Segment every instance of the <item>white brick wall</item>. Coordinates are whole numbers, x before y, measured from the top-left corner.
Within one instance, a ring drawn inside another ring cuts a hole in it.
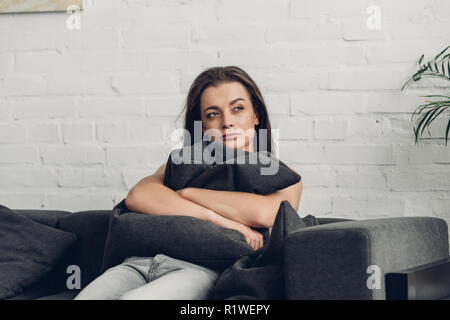
[[[128,190],[143,177],[151,174],[167,159],[171,146],[170,133],[183,122],[176,120],[192,81],[205,67],[235,64],[245,69],[258,84],[266,100],[274,128],[280,129],[280,159],[293,166],[303,176],[304,188],[299,213],[305,215],[363,218],[418,215],[443,217],[450,223],[450,147],[445,147],[443,139],[428,139],[415,146],[410,118],[412,113],[424,100],[420,95],[450,91],[435,81],[416,84],[402,93],[400,87],[416,69],[416,62],[423,52],[430,58],[450,43],[450,6],[448,0],[280,0],[182,0],[95,0],[81,14],[81,30],[70,30],[66,28],[67,13],[0,14],[0,203],[13,208],[38,208],[72,210],[109,209],[126,196]],[[381,30],[368,30],[366,7],[377,4],[381,10]],[[446,122],[440,121],[431,130],[434,136],[442,138]]]

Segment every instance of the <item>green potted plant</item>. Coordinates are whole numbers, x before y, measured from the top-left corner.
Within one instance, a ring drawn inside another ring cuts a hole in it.
[[[450,96],[442,95],[426,95],[421,97],[434,98],[440,98],[433,101],[425,101],[426,103],[417,107],[412,116],[411,119],[417,114],[418,118],[414,127],[415,141],[417,145],[419,136],[423,134],[426,127],[429,134],[428,126],[440,115],[449,117],[449,120],[446,128],[445,137],[445,141],[446,147],[450,129],[450,109]],[[446,48],[427,63],[421,64],[424,57],[423,53],[418,62],[419,69],[402,87],[401,91],[410,83],[413,81],[418,81],[423,77],[433,77],[442,79],[450,82],[450,53],[446,51],[450,48],[448,45]]]

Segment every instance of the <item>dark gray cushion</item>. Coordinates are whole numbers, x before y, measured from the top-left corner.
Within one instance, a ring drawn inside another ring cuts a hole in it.
[[[216,282],[211,298],[215,300],[235,299],[268,300],[275,300],[284,299],[284,259],[283,255],[284,239],[290,234],[299,230],[318,225],[318,221],[314,216],[309,215],[301,219],[295,210],[287,200],[283,200],[280,204],[274,223],[270,238],[266,245],[240,259],[222,273]]]
[[[28,218],[0,204],[0,299],[4,299],[19,294],[46,274],[54,267],[60,258],[70,247],[76,240],[76,235],[43,225]]]
[[[216,270],[224,270],[241,257],[253,251],[240,232],[219,226],[207,221],[188,216],[178,215],[179,216],[151,215],[129,212],[124,200],[113,209],[111,218],[103,262],[102,271],[120,263],[128,256],[153,256],[159,253],[163,253],[175,258],[198,264]],[[260,154],[260,160],[246,164],[238,163],[238,155],[234,155],[230,158],[226,150],[220,156],[221,163],[205,164],[207,163],[175,164],[169,155],[164,180],[164,184],[173,190],[189,187],[193,187],[217,190],[248,192],[260,194],[267,194],[299,182],[301,177],[280,161],[269,154],[265,159],[261,160],[266,155]],[[272,166],[274,161],[279,161],[279,166],[274,175],[261,175],[261,169]],[[268,240],[268,228],[252,228],[263,234],[264,242]],[[204,151],[212,142],[203,142],[201,146]],[[173,150],[183,156],[186,148]],[[245,152],[244,156],[249,157],[251,153]],[[191,151],[191,160],[195,154]],[[189,148],[196,148],[195,144]],[[229,164],[231,158],[234,162]]]
[[[235,230],[224,228],[207,221],[188,216],[149,215],[132,212],[124,212],[117,207],[111,218],[107,242],[105,250],[103,271],[122,262],[127,256],[139,256],[150,257],[160,253],[179,259],[217,270],[222,270],[229,266],[237,259],[253,251],[239,232]]]
[[[58,226],[59,219],[72,213],[68,211],[54,210],[39,209],[35,210],[31,209],[14,209],[14,212],[21,214],[32,220],[44,225],[55,228],[59,229]]]
[[[236,191],[266,195],[297,183],[301,180],[301,176],[292,170],[284,163],[268,152],[251,152],[229,148],[219,142],[202,141],[190,146],[172,151],[167,162],[163,184],[176,191],[188,187],[204,188],[213,190]],[[214,161],[210,163],[204,158],[197,160],[196,154],[210,154]],[[171,160],[185,159],[188,160],[178,163]],[[200,147],[202,152],[197,152]]]

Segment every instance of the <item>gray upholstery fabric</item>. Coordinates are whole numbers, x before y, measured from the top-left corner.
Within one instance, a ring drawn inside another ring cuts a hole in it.
[[[26,300],[35,299],[48,296],[52,299],[71,299],[70,294],[71,290],[67,290],[66,282],[68,275],[66,271],[68,266],[73,265],[79,266],[81,271],[81,288],[83,288],[91,281],[100,275],[100,271],[110,214],[111,210],[94,210],[88,211],[72,212],[53,210],[14,210],[43,225],[50,226],[68,231],[77,235],[77,242],[71,246],[49,273],[34,283],[23,292],[15,296],[8,298],[8,300]],[[68,294],[58,294],[67,291]]]
[[[39,223],[32,220],[27,217],[1,205],[0,206],[0,299],[12,297],[21,293],[42,277],[49,273],[63,255],[77,239],[75,234],[62,231]]]
[[[301,219],[297,213],[287,200],[283,200],[280,205],[268,243],[261,248],[245,256],[237,261],[229,268],[224,271],[220,276],[212,293],[212,299],[228,299],[232,300],[241,299],[248,299],[253,300],[257,299],[272,300],[285,298],[283,258],[283,248],[285,238],[291,233],[301,229],[310,227],[318,224],[318,220],[313,216],[309,215]]]
[[[65,231],[77,234],[78,240],[71,250],[70,254],[65,256],[63,265],[58,270],[60,277],[67,278],[66,267],[70,265],[78,265],[82,271],[81,278],[81,287],[83,288],[99,275],[102,264],[103,257],[109,224],[109,219],[111,214],[111,210],[90,210],[88,211],[82,211],[61,217],[59,221],[59,228]]]
[[[196,142],[196,144],[172,151],[168,159],[163,184],[176,191],[188,187],[201,188],[213,190],[220,190],[246,192],[265,195],[292,185],[301,181],[301,176],[292,170],[284,163],[269,153],[259,152],[252,153],[241,150],[238,151],[228,147],[219,142],[203,141]],[[210,164],[202,158],[200,162],[196,162],[195,153],[196,148],[202,150],[202,153],[208,153],[207,150],[212,150],[211,154],[216,162]],[[191,160],[181,163],[173,163],[172,158],[177,154],[180,158],[185,156]],[[273,168],[272,174],[264,174],[264,169]]]
[[[293,233],[288,236],[284,247],[286,296],[287,299],[385,299],[384,274],[446,258],[449,254],[448,233],[448,226],[444,219],[429,217],[399,217],[393,218],[361,220],[335,223],[307,228]],[[371,265],[377,265],[381,272],[381,289],[368,289],[367,282],[372,273],[367,273],[367,268]]]
[[[127,256],[139,256],[150,257],[162,252],[174,258],[183,260],[217,270],[222,271],[243,255],[250,253],[252,249],[246,242],[244,237],[238,231],[222,227],[207,221],[188,216],[147,215],[128,211],[119,204],[115,209],[111,217],[108,237],[103,260],[102,272],[115,265],[120,264]]]
[[[372,250],[368,243],[380,243],[381,250],[374,250],[378,256],[384,256],[384,251],[395,252],[389,239],[397,239],[405,230],[420,229],[420,239],[409,231],[401,237],[406,242],[410,237],[414,241],[403,249],[398,259],[405,262],[401,267],[384,271],[389,272],[414,267],[421,262],[411,258],[408,262],[403,259],[410,256],[409,252],[418,252],[413,242],[427,243],[434,248],[430,254],[420,255],[422,262],[427,263],[440,260],[439,256],[445,256],[448,252],[447,226],[441,221],[437,221],[430,223],[429,218],[407,218],[399,224],[398,218],[369,220],[356,220],[326,217],[318,218],[320,226],[311,227],[295,233],[286,238],[287,242],[283,256],[287,263],[285,273],[285,284],[288,299],[379,299],[384,293],[376,295],[368,290],[365,283],[369,275],[362,266],[367,266],[367,257],[371,257]],[[101,257],[103,253],[100,245],[89,246],[95,243],[98,231],[104,229],[98,216],[104,214],[109,216],[108,211],[94,212],[87,213],[76,216],[77,225],[83,223],[88,227],[84,228],[74,227],[72,231],[83,233],[85,238],[84,245],[77,251],[70,250],[67,255],[78,252],[70,262],[79,265],[94,255]],[[41,279],[35,288],[31,288],[24,292],[8,299],[42,299],[61,300],[72,299],[78,291],[67,291],[67,287],[60,291],[48,291],[55,281],[53,274]],[[39,221],[55,221],[53,217],[54,212],[46,210],[18,210],[33,219],[37,217]],[[82,278],[86,277],[93,278],[100,273],[93,272],[89,275],[86,269],[82,274]],[[68,264],[61,264],[61,270],[65,270]],[[68,274],[64,274],[62,286],[65,286],[65,280]],[[377,232],[379,228],[389,230],[385,232]],[[361,278],[362,284],[356,285],[357,280]],[[367,233],[371,233],[372,241],[368,239]],[[386,228],[391,222],[395,225]],[[78,215],[78,211],[69,215]],[[71,222],[66,220],[67,226]],[[93,237],[92,243],[89,237]]]
[[[343,222],[348,221],[352,221],[355,219],[344,218],[340,218],[322,217],[316,217],[320,225],[331,223]]]
[[[67,211],[53,210],[45,210],[41,209],[36,210],[24,209],[14,209],[14,211],[27,217],[41,224],[54,228],[58,228],[58,222],[60,218],[66,215],[72,213]]]

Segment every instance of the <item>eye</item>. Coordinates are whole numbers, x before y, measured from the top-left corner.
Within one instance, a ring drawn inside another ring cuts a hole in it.
[[[211,118],[212,115],[217,114],[216,112],[211,112],[213,113],[208,113],[210,114],[206,115],[207,118]]]
[[[209,119],[216,114],[218,113],[216,112],[212,112],[208,114],[205,116]],[[241,108],[238,110],[241,110],[246,109],[242,106],[241,105],[237,106],[233,109],[235,110],[239,108]]]

